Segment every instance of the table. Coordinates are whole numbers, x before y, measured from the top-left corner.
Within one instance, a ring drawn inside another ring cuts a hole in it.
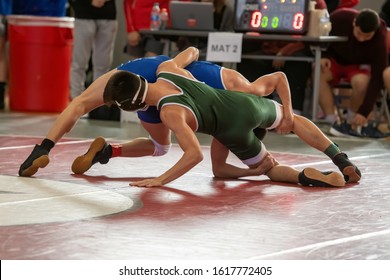
[[[319,99],[320,85],[320,63],[322,50],[325,50],[331,43],[347,41],[347,37],[337,36],[329,36],[313,37],[301,35],[268,34],[251,34],[243,34],[243,41],[256,40],[267,41],[301,42],[307,45],[309,45],[314,54],[314,57],[310,56],[304,56],[300,57],[294,56],[279,56],[276,58],[281,58],[285,60],[305,61],[314,63],[314,70],[312,110],[312,118],[315,122],[317,114],[317,107]],[[173,30],[163,30],[153,31],[145,29],[139,32],[144,35],[152,35],[158,38],[162,38],[170,40],[174,40],[181,36],[207,39],[209,32],[207,31]],[[277,56],[271,55],[258,55],[242,54],[241,58],[254,59],[269,59],[273,60]]]

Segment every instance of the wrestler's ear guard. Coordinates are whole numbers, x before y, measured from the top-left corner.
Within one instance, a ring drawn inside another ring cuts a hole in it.
[[[113,74],[108,81],[104,90],[103,95],[104,102],[108,105],[114,104],[123,110],[128,111],[134,111],[142,109],[147,106],[145,102],[146,97],[147,93],[148,85],[147,81],[141,76],[125,71],[118,71]]]

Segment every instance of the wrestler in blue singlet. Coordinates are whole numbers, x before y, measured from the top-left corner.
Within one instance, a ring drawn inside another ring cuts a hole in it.
[[[163,62],[171,59],[170,57],[162,55],[157,56],[141,58],[129,61],[117,67],[117,69],[134,73],[143,77],[150,83],[154,83],[157,79],[156,72],[159,65]],[[196,61],[185,67],[197,80],[201,81],[214,88],[221,89],[225,89],[222,79],[222,67],[218,65],[205,61]],[[143,121],[149,123],[162,123],[158,112],[155,106],[149,106],[147,110],[143,111],[137,111],[138,118]]]

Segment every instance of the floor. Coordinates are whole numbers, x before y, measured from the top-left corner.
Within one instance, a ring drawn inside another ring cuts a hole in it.
[[[203,146],[205,157],[202,163],[182,177],[164,187],[150,189],[131,187],[127,183],[140,178],[158,175],[170,167],[180,156],[180,148],[175,144],[168,155],[158,158],[114,158],[106,165],[96,165],[83,175],[73,175],[69,167],[75,157],[84,153],[92,140],[101,135],[113,142],[121,142],[139,136],[147,136],[137,124],[131,123],[91,120],[87,118],[81,119],[76,126],[51,152],[49,165],[37,173],[34,178],[22,178],[17,176],[18,167],[31,151],[33,145],[39,143],[55,120],[56,114],[35,114],[4,111],[0,113],[0,233],[0,259],[90,260],[151,259],[172,260],[210,259],[229,260],[245,259],[250,260],[390,260],[390,250],[390,140],[376,140],[332,138],[361,169],[363,176],[360,183],[337,189],[303,187],[287,184],[274,184],[264,176],[247,178],[240,180],[217,180],[212,177],[209,155],[209,136],[198,135]],[[299,169],[310,166],[323,170],[337,170],[327,157],[303,143],[294,135],[281,136],[270,132],[264,142],[281,163],[289,164]],[[230,162],[239,164],[238,160],[232,156]]]

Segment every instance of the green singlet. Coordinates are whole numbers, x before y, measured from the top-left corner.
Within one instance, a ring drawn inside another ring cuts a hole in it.
[[[157,78],[167,80],[181,89],[182,93],[169,95],[161,99],[157,105],[159,111],[165,106],[174,105],[180,105],[192,111],[197,121],[197,132],[203,133],[211,135],[224,145],[241,160],[247,160],[255,157],[260,153],[262,145],[253,132],[254,128],[258,127],[271,129],[276,127],[279,123],[281,118],[280,108],[278,104],[272,100],[251,94],[218,89],[215,89],[199,81],[193,80],[183,76],[172,73],[164,72],[160,72]]]

